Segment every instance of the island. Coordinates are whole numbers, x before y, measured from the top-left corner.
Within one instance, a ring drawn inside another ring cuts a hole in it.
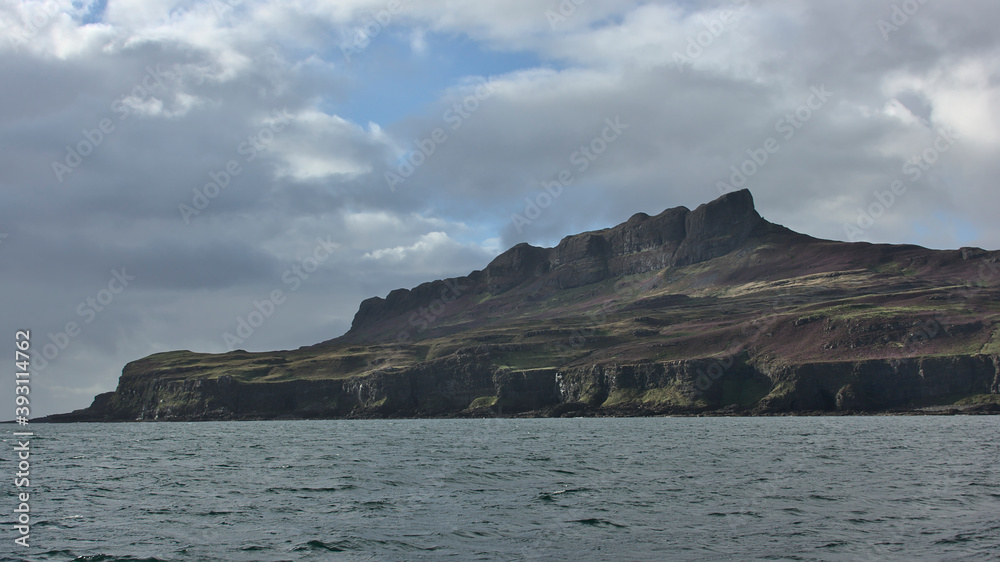
[[[1000,252],[980,249],[933,250],[917,246],[821,240],[762,219],[748,190],[730,192],[695,209],[670,208],[652,217],[640,212],[618,226],[565,237],[554,249],[518,244],[467,276],[433,281],[362,301],[347,334],[295,350],[214,354],[174,351],[154,354],[125,365],[116,390],[97,396],[89,408],[36,420],[49,422],[511,416],[725,415],[1000,412]]]

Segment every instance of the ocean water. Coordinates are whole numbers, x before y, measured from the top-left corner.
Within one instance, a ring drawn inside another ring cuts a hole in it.
[[[8,480],[4,512],[2,560],[749,560],[995,560],[1000,558],[1000,417],[847,417],[395,420],[33,425],[31,549],[13,546],[13,487]],[[1,464],[13,473],[12,439],[7,429]]]

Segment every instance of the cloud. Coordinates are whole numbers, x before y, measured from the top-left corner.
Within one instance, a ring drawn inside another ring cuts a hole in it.
[[[3,329],[34,328],[42,343],[79,317],[75,307],[104,286],[113,267],[136,272],[135,284],[108,306],[52,364],[38,390],[44,413],[82,407],[90,390],[111,385],[124,362],[167,348],[224,351],[221,336],[254,301],[285,285],[281,274],[311,253],[320,238],[337,247],[246,345],[253,349],[294,347],[334,337],[346,330],[360,300],[435,278],[467,274],[516,241],[553,245],[563,236],[679,205],[693,207],[719,195],[718,185],[771,137],[781,146],[745,180],[765,218],[816,236],[840,239],[896,180],[907,188],[861,236],[871,241],[1000,247],[1000,227],[995,215],[999,43],[995,25],[1000,7],[988,1],[926,3],[888,34],[879,22],[893,17],[892,0],[830,4],[795,2],[585,2],[559,13],[560,2],[405,1],[393,13],[387,0],[297,0],[281,3],[171,0],[98,2],[0,0],[0,73],[7,78],[0,96],[0,233],[0,272],[5,282]],[[564,171],[570,180],[527,226],[513,223]],[[402,183],[390,188],[384,176],[409,158],[422,161]],[[795,118],[820,86],[833,93],[828,101]],[[627,125],[612,142],[599,141],[609,119]],[[341,47],[364,31],[364,47],[347,60]],[[942,129],[955,137],[943,151]],[[199,209],[186,220],[181,205]],[[438,129],[447,139],[427,144]]]
[[[489,253],[476,244],[461,244],[452,239],[444,232],[435,231],[423,235],[415,242],[407,246],[398,246],[373,250],[364,254],[363,259],[379,262],[380,266],[386,269],[395,268],[415,268],[419,271],[433,273],[442,269],[441,263],[456,263],[456,257],[462,254],[471,254],[477,257],[488,257]]]
[[[377,124],[370,123],[367,131],[340,117],[312,110],[302,112],[292,118],[293,130],[284,135],[277,135],[273,149],[282,162],[277,171],[278,177],[289,177],[295,180],[314,180],[334,176],[350,179],[372,171],[372,165],[387,148],[387,139]]]

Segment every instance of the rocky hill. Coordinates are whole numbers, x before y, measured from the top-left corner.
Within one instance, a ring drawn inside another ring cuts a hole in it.
[[[520,244],[499,255],[484,269],[460,278],[439,280],[362,301],[348,334],[298,350],[255,353],[240,351],[216,355],[179,351],[156,354],[125,365],[116,391],[98,396],[90,408],[52,417],[48,421],[181,420],[290,418],[517,415],[773,414],[817,412],[953,411],[999,412],[1000,404],[1000,253],[973,248],[939,251],[916,246],[837,242],[816,239],[768,222],[756,212],[750,192],[743,189],[692,210],[674,207],[652,217],[641,213],[612,228],[568,236],[552,249]]]

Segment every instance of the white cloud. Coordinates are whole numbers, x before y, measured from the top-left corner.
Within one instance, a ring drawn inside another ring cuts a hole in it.
[[[421,236],[419,240],[410,246],[398,246],[391,248],[380,249],[369,252],[364,255],[364,259],[385,260],[396,265],[401,264],[409,259],[417,258],[422,261],[436,250],[443,246],[449,246],[453,248],[458,245],[443,232],[432,232]]]
[[[420,235],[412,244],[376,249],[365,253],[361,259],[376,263],[378,270],[387,271],[402,269],[415,274],[431,275],[435,278],[446,276],[464,275],[476,268],[483,268],[494,255],[491,248],[486,248],[474,242],[462,244],[443,231],[433,231]],[[433,272],[449,271],[448,275],[433,275]]]
[[[40,6],[55,6],[23,44],[0,40],[0,169],[3,268],[18,264],[35,278],[12,274],[2,325],[31,321],[44,333],[66,323],[78,301],[97,290],[112,267],[135,267],[142,281],[77,342],[88,355],[86,369],[111,378],[124,361],[167,346],[218,349],[218,334],[246,305],[281,284],[281,272],[314,247],[316,237],[331,237],[338,248],[252,346],[291,346],[336,336],[349,322],[359,299],[440,277],[466,274],[516,241],[553,242],[568,234],[679,205],[694,206],[717,196],[716,183],[775,131],[775,122],[807,101],[811,87],[825,84],[835,95],[748,182],[764,217],[816,236],[844,239],[843,225],[900,175],[903,162],[932,143],[935,134],[920,118],[955,129],[962,139],[867,232],[871,241],[1000,246],[1000,227],[995,219],[998,134],[998,7],[992,2],[929,3],[886,42],[875,23],[892,12],[892,1],[839,3],[753,2],[734,24],[716,25],[732,2],[586,1],[553,26],[546,13],[559,3],[534,1],[406,0],[355,65],[345,64],[340,38],[369,24],[387,0],[304,0],[205,3],[185,0],[125,0],[109,2],[99,23],[80,25],[93,3],[0,1],[3,32],[19,32]],[[393,193],[381,176],[399,155],[440,126],[449,138]],[[562,170],[571,170],[573,181],[523,234],[514,233],[508,218]],[[232,160],[242,168],[188,226],[177,210]],[[60,184],[51,168],[108,117],[116,127]],[[607,119],[620,117],[630,128],[583,171],[572,155],[599,135]],[[455,129],[442,115],[476,88],[476,75],[491,76],[493,92]],[[50,374],[52,386],[92,388],[94,378],[70,383],[75,371],[69,360]],[[675,67],[675,56],[707,30],[712,36],[684,68]],[[238,147],[268,126],[273,132],[252,160]],[[135,89],[158,64],[174,75],[151,89]],[[126,119],[110,108],[118,99],[131,111]],[[53,411],[86,405],[54,400]],[[146,336],[121,339],[120,326]],[[968,223],[968,232],[956,233],[956,216]],[[273,111],[287,112],[288,123],[282,127]]]
[[[385,136],[376,124],[370,123],[368,131],[336,115],[330,115],[314,110],[306,110],[290,117],[291,121],[286,131],[275,131],[273,143],[266,150],[272,150],[280,161],[277,171],[278,176],[299,180],[318,180],[332,176],[349,179],[372,171],[373,161],[380,152],[387,150]]]

